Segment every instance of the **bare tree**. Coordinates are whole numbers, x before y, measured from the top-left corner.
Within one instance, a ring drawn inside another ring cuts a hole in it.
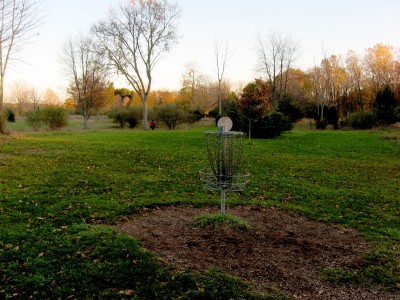
[[[34,36],[34,30],[39,24],[40,17],[39,0],[0,0],[0,53],[1,53],[0,58],[0,133],[5,134],[5,129],[3,111],[4,89],[4,80],[7,68],[10,63],[18,58],[17,55],[22,49],[24,45],[30,38]]]
[[[222,113],[222,84],[228,61],[232,54],[228,46],[228,42],[226,41],[224,46],[219,40],[215,40],[214,45],[214,55],[216,66],[216,71],[218,83],[218,111],[220,116]]]
[[[88,37],[79,36],[81,37],[75,40],[69,39],[64,48],[64,51],[62,59],[65,67],[67,76],[70,78],[70,84],[66,92],[77,102],[77,107],[79,107],[83,114],[84,120],[84,128],[87,129],[87,123],[101,96],[103,96],[98,94],[102,92],[106,85],[106,67],[102,60],[102,59],[94,49],[93,41]]]
[[[194,107],[198,106],[198,103],[203,101],[202,99],[204,87],[206,84],[206,77],[202,73],[198,66],[194,63],[189,63],[185,65],[185,70],[182,76],[182,80],[181,99],[182,105],[186,107]]]
[[[29,90],[29,100],[32,106],[35,111],[39,106],[39,102],[40,103],[42,97],[41,95],[36,88],[32,87]]]
[[[177,4],[164,0],[143,0],[139,1],[126,1],[121,5],[117,11],[111,11],[107,19],[96,24],[92,28],[92,32],[96,38],[98,43],[98,49],[106,57],[117,72],[123,75],[128,82],[139,96],[143,106],[143,122],[144,128],[146,131],[148,122],[147,117],[148,112],[147,107],[148,98],[151,90],[153,69],[161,57],[163,53],[167,52],[176,42],[178,38],[176,21],[180,15],[180,10]]]
[[[265,40],[260,36],[257,50],[258,56],[258,71],[267,75],[267,79],[271,85],[271,96],[273,105],[276,107],[278,103],[283,97],[286,92],[289,73],[289,70],[296,58],[296,54],[298,50],[298,43],[294,41],[288,36],[284,36],[279,33],[271,33]]]
[[[26,83],[27,82],[21,81],[16,81],[11,84],[11,93],[10,97],[13,102],[15,103],[18,114],[20,116],[27,110],[29,101],[29,88]]]

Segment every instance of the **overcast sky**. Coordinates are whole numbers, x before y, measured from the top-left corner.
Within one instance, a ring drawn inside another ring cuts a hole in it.
[[[250,81],[259,75],[256,72],[256,48],[259,35],[266,36],[271,32],[280,32],[299,42],[300,54],[295,66],[304,70],[320,62],[324,51],[328,54],[340,54],[345,56],[350,49],[363,55],[365,49],[379,43],[388,44],[395,47],[400,47],[400,0],[289,0],[283,1],[267,0],[176,0],[183,10],[179,23],[179,31],[181,38],[179,44],[159,62],[155,69],[153,89],[166,89],[175,90],[180,88],[182,74],[186,64],[193,63],[212,80],[216,80],[213,52],[214,42],[217,38],[223,41],[227,40],[230,48],[234,53],[230,60],[226,75],[233,83]],[[39,34],[34,42],[26,46],[23,53],[25,63],[14,64],[6,73],[6,89],[13,81],[22,80],[36,87],[40,90],[51,88],[62,96],[67,84],[59,60],[59,56],[66,39],[88,31],[93,23],[105,17],[109,9],[118,5],[121,0],[42,0],[46,17],[43,24],[38,30]],[[118,80],[116,86],[126,85],[123,80]]]

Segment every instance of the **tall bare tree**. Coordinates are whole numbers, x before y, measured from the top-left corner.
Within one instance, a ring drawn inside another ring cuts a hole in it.
[[[10,96],[11,100],[15,103],[18,114],[20,116],[28,109],[29,97],[29,88],[26,82],[22,81],[16,81],[11,84],[11,92]]]
[[[41,102],[42,97],[38,90],[36,88],[32,87],[29,90],[29,101],[35,111],[39,106],[40,100]]]
[[[214,45],[214,55],[216,66],[216,71],[218,83],[218,107],[219,115],[223,114],[222,113],[222,85],[225,72],[227,67],[228,61],[232,54],[228,46],[228,42],[226,41],[224,46],[219,40],[215,40]]]
[[[260,35],[257,49],[258,57],[258,68],[260,72],[266,74],[267,78],[271,85],[271,95],[273,106],[276,107],[278,103],[283,97],[286,92],[289,75],[289,71],[295,59],[299,48],[298,43],[294,41],[288,36],[284,36],[280,33],[272,33],[264,40]]]
[[[185,66],[185,70],[182,76],[182,88],[180,93],[181,95],[181,102],[183,106],[187,107],[195,107],[201,99],[203,95],[202,91],[204,86],[206,85],[206,76],[202,74],[202,73],[198,66],[194,63],[187,63]]]
[[[81,36],[75,40],[69,39],[64,48],[64,52],[62,57],[67,76],[70,78],[70,84],[67,90],[67,92],[76,102],[83,114],[84,120],[84,128],[87,129],[87,122],[94,110],[102,89],[104,89],[106,85],[106,66],[103,62],[102,59],[94,49],[92,38]]]
[[[365,110],[363,106],[362,91],[362,87],[364,78],[364,74],[363,69],[360,58],[358,56],[355,52],[350,50],[347,55],[346,60],[346,69],[349,76],[349,85],[350,91],[354,93],[356,96],[357,103],[361,111]]]
[[[98,43],[98,49],[106,57],[117,72],[123,75],[128,82],[139,96],[143,106],[143,122],[144,128],[146,131],[148,123],[147,116],[148,112],[147,107],[148,98],[151,90],[153,70],[156,64],[165,52],[169,51],[172,46],[176,43],[178,39],[176,22],[180,15],[180,10],[177,4],[166,0],[126,0],[119,6],[119,10],[111,10],[107,19],[99,22],[92,27],[92,32],[96,38]]]
[[[39,0],[0,0],[0,83],[0,133],[4,135],[5,129],[3,111],[4,89],[4,80],[7,68],[10,63],[18,59],[18,52],[20,52],[27,41],[35,35],[34,29],[39,25],[40,17]]]

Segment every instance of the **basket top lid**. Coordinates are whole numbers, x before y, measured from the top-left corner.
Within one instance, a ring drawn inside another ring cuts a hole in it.
[[[218,120],[217,125],[220,131],[227,132],[231,130],[233,125],[233,124],[232,120],[228,117],[222,117]]]

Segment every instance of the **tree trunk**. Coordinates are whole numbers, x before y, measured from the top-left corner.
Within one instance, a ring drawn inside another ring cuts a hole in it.
[[[143,126],[144,130],[147,130],[148,128],[148,116],[147,99],[147,95],[145,95],[142,101],[143,103]]]
[[[5,134],[6,132],[5,127],[6,129],[5,121],[5,117],[3,111],[3,107],[4,89],[4,76],[1,76],[0,81],[0,134]]]
[[[251,138],[251,119],[249,119],[249,131],[248,129],[249,141]]]

